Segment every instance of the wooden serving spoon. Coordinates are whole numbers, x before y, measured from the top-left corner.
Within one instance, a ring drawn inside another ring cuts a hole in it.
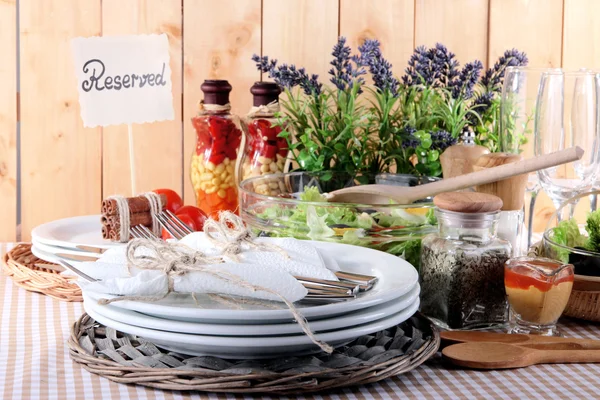
[[[600,363],[600,350],[579,349],[576,345],[566,343],[562,345],[557,344],[539,345],[535,348],[518,346],[513,344],[489,342],[467,342],[446,347],[442,352],[444,359],[458,366],[477,369],[500,369],[519,368],[537,364],[566,363]]]
[[[474,331],[446,331],[440,333],[443,345],[448,346],[459,343],[472,342],[496,342],[528,347],[537,347],[541,346],[546,347],[553,345],[566,345],[583,349],[600,350],[600,340],[583,339],[556,337],[534,335],[501,333]]]
[[[579,160],[583,156],[584,150],[577,146],[567,149],[517,162],[506,164],[435,182],[413,187],[399,187],[391,185],[376,184],[356,186],[337,190],[326,194],[327,202],[335,202],[369,204],[389,204],[391,199],[398,204],[411,204],[418,200],[424,199],[441,193],[455,191],[474,186],[495,182],[515,176],[532,172]]]

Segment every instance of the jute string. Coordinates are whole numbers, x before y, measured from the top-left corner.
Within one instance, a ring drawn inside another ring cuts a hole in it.
[[[277,291],[258,285],[251,284],[238,276],[222,270],[215,270],[211,265],[225,262],[223,257],[211,257],[180,244],[144,239],[134,239],[128,243],[127,252],[128,269],[134,267],[143,270],[156,270],[161,271],[168,277],[168,288],[164,294],[156,296],[122,296],[111,299],[100,299],[98,304],[108,304],[118,301],[144,301],[153,302],[162,299],[174,290],[174,277],[184,275],[190,272],[199,272],[204,273],[230,284],[246,289],[252,292],[261,291],[271,294],[281,299],[289,309],[304,333],[325,352],[330,353],[334,350],[330,345],[317,339],[310,328],[306,319],[293,304]],[[227,240],[227,245],[223,247],[223,255],[236,256],[242,250],[238,247],[243,243],[252,243],[248,231],[244,228],[240,218],[231,213],[224,213],[220,214],[220,221],[207,220],[205,224],[205,231],[209,237],[214,229],[223,236],[219,238],[212,236],[213,243],[221,243],[222,238]],[[255,248],[270,251],[284,251],[276,246],[264,246],[264,244],[252,244]],[[135,254],[140,249],[148,250],[142,254]]]
[[[205,111],[216,112],[227,112],[231,110],[231,105],[232,104],[228,103],[224,105],[214,104],[205,104],[203,100],[198,103],[198,109],[201,113]]]
[[[270,103],[266,105],[257,106],[251,108],[247,115],[248,118],[261,117],[273,117],[276,113],[280,112],[280,107],[279,102],[275,100]]]
[[[131,213],[126,198],[123,196],[115,195],[117,196],[111,196],[107,199],[112,199],[116,201],[117,209],[119,217],[120,228],[119,233],[119,238],[120,242],[127,242],[129,239],[129,233],[131,226]],[[160,236],[161,228],[157,216],[162,210],[162,205],[160,196],[153,192],[146,192],[139,195],[146,197],[150,206],[150,212],[152,219],[152,231],[156,236]]]
[[[239,262],[239,254],[243,251],[242,246],[244,244],[251,248],[261,251],[277,252],[285,258],[290,258],[287,252],[280,247],[266,243],[256,243],[251,233],[245,226],[241,218],[229,211],[220,212],[219,221],[211,219],[205,221],[204,232],[209,241],[217,247],[221,249],[223,255],[232,258]]]
[[[119,236],[119,242],[127,242],[129,238],[130,220],[130,212],[128,204],[126,199],[124,196],[114,195],[116,196],[111,196],[107,199],[112,199],[116,202],[119,218],[120,227]]]
[[[141,195],[148,199],[150,206],[150,211],[152,218],[152,230],[155,236],[159,237],[161,234],[161,227],[157,216],[162,210],[162,204],[161,200],[160,195],[153,192],[146,192]]]

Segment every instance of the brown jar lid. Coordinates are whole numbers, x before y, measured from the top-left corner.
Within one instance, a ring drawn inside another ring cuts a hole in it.
[[[433,200],[435,206],[441,209],[449,211],[465,213],[482,213],[498,211],[502,208],[503,202],[499,197],[489,194],[473,192],[447,192],[435,196]]]
[[[279,101],[279,95],[281,92],[281,88],[274,82],[264,82],[255,82],[250,91],[253,96],[253,106],[257,107],[268,104],[274,101]]]
[[[227,80],[205,80],[201,87],[204,94],[204,104],[210,104],[225,105],[229,103],[229,94],[232,90],[232,87]]]

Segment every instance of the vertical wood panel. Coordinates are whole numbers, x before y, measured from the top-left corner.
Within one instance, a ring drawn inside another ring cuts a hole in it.
[[[562,17],[563,0],[491,0],[490,7],[490,24],[489,61],[490,65],[498,59],[506,49],[516,48],[527,53],[530,67],[561,67]]]
[[[338,33],[338,19],[339,5],[338,0],[290,0],[286,1],[274,0],[263,0],[263,54],[289,64],[304,67],[309,74],[318,74],[322,83],[329,82],[328,70],[330,69],[331,51],[336,42]],[[370,7],[377,8],[374,4]]]
[[[181,113],[182,81],[181,77],[182,63],[182,7],[181,0],[131,0],[124,2],[120,0],[102,0],[102,27],[103,35],[143,34],[167,34],[170,48],[170,60],[174,114],[174,120],[143,124],[133,124],[136,171],[136,192],[149,191],[163,186],[182,193],[182,139]],[[127,125],[107,127],[103,129],[103,198],[115,194],[129,195],[131,191],[128,148]]]
[[[85,214],[98,213],[101,200],[101,128],[84,129],[80,116],[76,80],[71,52],[70,39],[79,36],[92,36],[101,34],[101,19],[100,0],[79,0],[76,5],[60,0],[46,0],[42,2],[20,1],[21,100],[22,234],[25,240],[29,239],[31,229],[41,223],[64,217]]]
[[[14,241],[16,237],[17,213],[17,185],[16,158],[17,96],[16,77],[17,73],[16,44],[16,0],[0,2],[0,50],[3,59],[0,63],[0,202],[1,206],[0,211],[0,241]]]
[[[562,66],[568,69],[577,69],[582,67],[591,68],[596,68],[600,67],[600,3],[596,0],[565,0],[564,7],[563,57]]]
[[[261,0],[222,0],[215,2],[208,0],[184,0],[184,90],[183,113],[184,139],[184,197],[186,204],[195,204],[194,194],[189,176],[189,167],[191,155],[195,146],[195,134],[190,121],[197,111],[197,103],[202,97],[200,86],[204,79],[228,79],[233,88],[230,98],[234,114],[245,115],[252,105],[252,99],[249,89],[255,81],[260,80],[260,74],[251,60],[252,54],[261,54]]]
[[[413,51],[414,37],[414,0],[379,0],[374,8],[372,0],[341,0],[340,7],[340,35],[346,37],[351,48],[355,51],[367,39],[376,39],[380,41],[383,54],[392,64],[395,76],[401,76]]]
[[[515,48],[526,53],[529,59],[529,67],[561,67],[562,39],[562,22],[563,0],[491,0],[490,7],[490,25],[489,62],[490,66],[508,49]],[[537,201],[534,220],[534,231],[539,232],[544,230],[548,220],[556,209],[546,194],[541,192]],[[533,137],[531,137],[525,152],[526,157],[532,155]]]
[[[454,0],[450,1],[428,0],[415,0],[415,46],[423,45],[431,47],[437,42],[447,45],[448,49],[455,53],[461,64],[477,59],[486,66],[488,34],[488,0]]]

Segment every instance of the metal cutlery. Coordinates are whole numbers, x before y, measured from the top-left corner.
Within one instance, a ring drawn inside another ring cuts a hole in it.
[[[93,246],[83,245],[76,245],[75,247],[80,250],[91,253],[103,254],[107,249]]]
[[[317,290],[306,288],[308,289],[308,293],[302,301],[306,300],[307,301],[330,302],[337,302],[355,298],[355,295],[351,294],[345,294],[337,292],[325,290]],[[95,282],[99,281],[99,280],[89,276],[82,271],[71,264],[63,260],[59,260],[60,265],[74,273],[84,279],[90,282]]]
[[[193,233],[192,229],[184,223],[174,214],[170,210],[165,210],[156,215],[156,216],[161,226],[172,236],[176,239],[179,240],[191,233]]]
[[[55,253],[56,256],[61,258],[65,258],[74,261],[80,261],[84,262],[89,261],[93,262],[98,260],[98,257],[94,256],[89,256],[79,255],[64,253]]]
[[[93,278],[86,274],[82,271],[65,261],[63,260],[59,260],[60,265],[74,273],[84,279],[90,282],[94,282],[98,281],[97,279]]]

